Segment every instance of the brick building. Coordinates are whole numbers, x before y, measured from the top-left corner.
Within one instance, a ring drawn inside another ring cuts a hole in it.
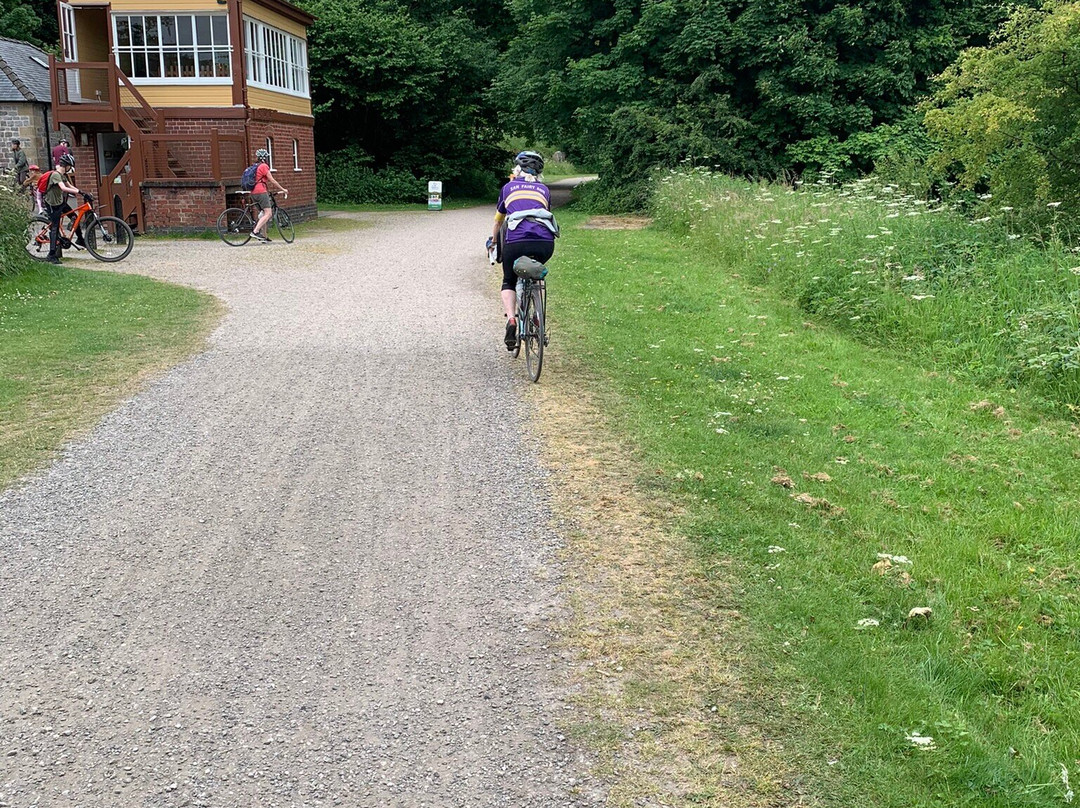
[[[93,0],[58,2],[63,60],[50,60],[54,119],[72,130],[79,186],[98,185],[101,202],[140,230],[201,230],[211,225],[239,191],[240,176],[259,148],[269,149],[275,178],[290,191],[288,200],[278,200],[298,220],[316,215],[315,157],[307,65],[306,32],[314,18],[285,0],[113,0],[106,4]]]

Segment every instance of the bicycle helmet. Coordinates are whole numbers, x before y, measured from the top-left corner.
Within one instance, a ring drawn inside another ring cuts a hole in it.
[[[74,168],[76,164],[75,159],[73,155],[69,153],[65,153],[59,157],[59,164]]]
[[[268,150],[264,149],[258,149],[255,154],[256,162],[268,162],[270,158],[270,154]]]
[[[40,167],[36,164],[30,164],[27,170],[30,171],[40,171]]]
[[[532,151],[521,151],[515,158],[515,164],[520,167],[527,173],[538,176],[542,173],[544,165],[544,161],[542,157],[539,153]]]

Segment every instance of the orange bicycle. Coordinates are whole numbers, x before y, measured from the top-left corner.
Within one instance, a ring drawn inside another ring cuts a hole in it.
[[[134,234],[129,225],[120,218],[109,216],[98,216],[93,207],[93,197],[89,194],[82,194],[83,204],[64,214],[61,219],[57,243],[63,249],[71,249],[77,234],[81,231],[85,247],[95,259],[105,262],[117,262],[128,256],[133,247]],[[48,217],[41,215],[32,216],[26,229],[26,252],[35,260],[47,260],[50,248],[51,223]],[[82,249],[76,244],[75,249]]]

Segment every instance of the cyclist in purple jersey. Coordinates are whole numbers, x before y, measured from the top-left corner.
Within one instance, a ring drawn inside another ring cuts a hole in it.
[[[517,279],[513,269],[514,262],[520,257],[528,256],[544,264],[553,254],[557,228],[550,213],[550,191],[539,179],[544,163],[542,156],[536,152],[525,151],[516,155],[514,172],[510,181],[503,186],[497,206],[492,238],[501,245],[503,276],[501,295],[507,321],[505,329],[505,343],[508,350],[514,350],[517,332],[516,313],[517,302],[515,290]]]

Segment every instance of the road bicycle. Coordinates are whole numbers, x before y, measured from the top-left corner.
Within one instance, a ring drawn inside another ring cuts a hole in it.
[[[244,246],[252,237],[254,227],[261,213],[260,206],[249,198],[242,207],[230,207],[221,213],[217,221],[217,231],[224,242],[231,246]],[[270,194],[273,212],[267,228],[272,224],[277,230],[279,236],[285,243],[293,243],[295,236],[295,229],[287,212],[278,206],[276,197],[278,193],[274,192]],[[251,194],[244,190],[243,194]]]
[[[63,249],[69,249],[74,245],[76,249],[81,249],[77,237],[81,232],[83,244],[93,257],[104,262],[117,262],[128,256],[133,248],[134,234],[129,225],[122,219],[111,216],[99,216],[94,209],[92,195],[83,193],[83,204],[64,214],[61,218],[57,246]],[[51,223],[47,216],[33,215],[29,220],[26,230],[25,248],[30,257],[42,261],[47,260],[50,249]]]
[[[518,326],[517,340],[512,354],[516,358],[524,346],[527,372],[534,383],[538,382],[542,369],[544,349],[548,342],[548,335],[546,329],[546,285],[544,280],[548,269],[541,263],[527,256],[516,259],[513,270],[520,280],[517,286],[517,309],[516,318]]]

